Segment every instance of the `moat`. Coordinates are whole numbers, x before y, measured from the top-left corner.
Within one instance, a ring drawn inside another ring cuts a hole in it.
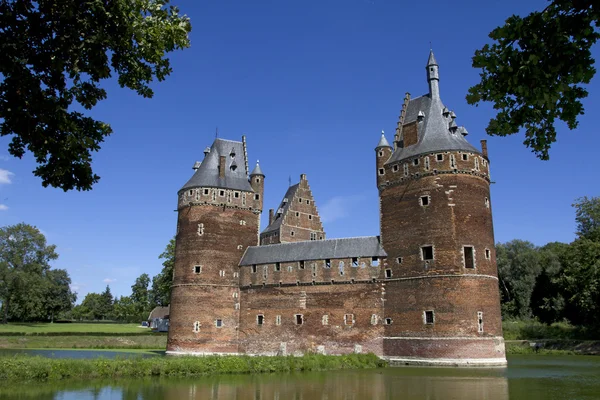
[[[510,400],[596,399],[600,397],[600,357],[588,356],[509,356],[509,367],[495,369],[402,367],[396,368],[291,374],[231,375],[183,379],[122,380],[91,382],[61,382],[49,384],[22,385],[15,387],[0,386],[0,399],[96,399],[100,400],[117,399],[208,399],[212,400],[223,399],[255,400],[280,399],[326,400],[398,399],[417,400],[421,399]]]

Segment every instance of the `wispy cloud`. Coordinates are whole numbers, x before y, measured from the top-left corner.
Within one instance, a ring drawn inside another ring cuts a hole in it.
[[[103,281],[103,282],[108,284],[116,281],[116,279],[106,278]]]
[[[319,207],[319,213],[323,222],[331,222],[345,218],[349,216],[352,210],[360,204],[365,197],[362,195],[351,195],[347,196],[336,196],[329,199],[323,206]]]
[[[8,184],[12,183],[11,178],[11,177],[15,174],[5,169],[0,168],[0,184]]]
[[[4,211],[8,210],[8,206],[4,205],[5,204],[0,204],[0,211]]]
[[[87,285],[83,283],[73,282],[70,286],[71,290],[74,292],[79,292],[80,290],[86,286]]]

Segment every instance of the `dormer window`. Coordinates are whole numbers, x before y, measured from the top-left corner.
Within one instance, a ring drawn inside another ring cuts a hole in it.
[[[424,120],[425,116],[425,115],[423,111],[419,111],[418,115],[417,116],[417,120],[420,122]]]
[[[230,156],[231,158],[235,158],[236,154],[234,149],[232,147],[231,153],[230,151]]]
[[[233,172],[235,172],[237,168],[237,165],[236,164],[232,164],[230,167],[230,170]]]

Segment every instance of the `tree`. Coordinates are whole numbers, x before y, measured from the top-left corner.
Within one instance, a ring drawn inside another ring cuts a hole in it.
[[[151,299],[152,306],[167,306],[170,302],[171,286],[173,279],[173,274],[175,259],[175,245],[176,241],[174,236],[167,245],[163,253],[159,254],[159,259],[163,259],[163,269],[159,274],[153,277],[152,284],[152,301]]]
[[[0,136],[12,135],[9,154],[20,158],[29,150],[39,164],[33,173],[42,179],[42,185],[65,189],[89,190],[100,178],[92,170],[92,152],[99,150],[104,138],[112,133],[111,126],[83,114],[80,109],[90,110],[108,95],[99,83],[116,73],[120,87],[130,88],[145,97],[153,97],[153,92],[149,85],[154,80],[163,81],[172,71],[166,53],[189,47],[190,22],[186,16],[180,16],[176,7],[168,6],[169,0],[115,0],[111,1],[47,0],[0,0]]]
[[[0,298],[3,304],[3,316],[2,323],[7,323],[12,299],[18,296],[23,296],[30,291],[39,286],[39,282],[44,273],[50,269],[50,261],[58,258],[58,254],[55,252],[56,246],[52,245],[47,245],[45,236],[35,227],[21,223],[19,224],[0,228]]]
[[[541,12],[536,11],[523,18],[515,15],[508,18],[504,25],[493,30],[489,35],[493,42],[476,51],[472,61],[473,67],[481,69],[481,81],[469,89],[467,97],[468,104],[477,104],[482,101],[492,102],[498,114],[490,120],[486,130],[489,135],[505,136],[518,133],[524,127],[526,137],[524,142],[540,159],[547,160],[549,156],[549,149],[556,139],[555,119],[563,120],[571,130],[578,126],[577,117],[585,112],[581,100],[589,94],[582,85],[589,83],[596,71],[590,49],[600,37],[600,3],[595,0],[554,0]]]
[[[49,314],[51,321],[53,322],[56,315],[61,312],[68,311],[72,309],[77,297],[76,293],[73,293],[70,288],[71,280],[66,270],[62,269],[48,271],[46,275],[45,296],[45,303],[46,313]]]
[[[531,295],[531,307],[533,315],[543,322],[549,324],[563,320],[564,316],[565,301],[561,284],[561,278],[564,272],[561,260],[565,253],[569,251],[570,246],[568,244],[557,242],[547,244],[538,250],[540,262],[541,272],[536,279],[535,285]]]
[[[150,301],[149,303],[150,298],[148,288],[150,281],[149,275],[144,273],[136,279],[135,283],[131,286],[132,292],[131,299],[134,305],[134,307],[138,316],[142,317],[142,315],[149,311]],[[143,316],[144,320],[147,316]]]
[[[496,253],[503,314],[505,316],[517,318],[527,318],[531,316],[531,309],[530,304],[532,292],[537,278],[541,271],[539,260],[539,255],[535,246],[530,242],[519,240],[514,240],[503,244],[499,242],[496,246]]]
[[[99,295],[99,306],[100,315],[102,319],[107,319],[111,317],[113,313],[113,305],[114,301],[112,293],[111,293],[109,285],[107,285],[105,291]]]
[[[588,199],[586,196],[578,198],[573,205],[576,209],[577,235],[581,238],[586,238],[593,241],[600,242],[600,197],[592,197]]]

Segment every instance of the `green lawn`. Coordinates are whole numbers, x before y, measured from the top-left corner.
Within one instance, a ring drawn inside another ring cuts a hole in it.
[[[143,333],[148,331],[148,328],[140,328],[138,324],[95,323],[10,323],[8,324],[0,324],[0,335],[4,332],[34,333],[43,332],[62,333],[67,332],[86,333],[90,332],[99,333]]]

